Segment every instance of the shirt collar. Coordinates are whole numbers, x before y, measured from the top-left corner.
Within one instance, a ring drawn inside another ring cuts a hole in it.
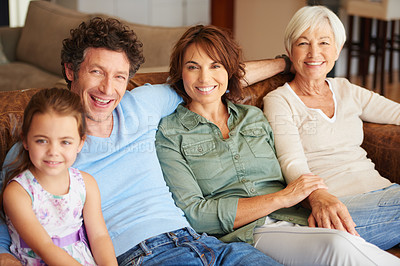
[[[178,105],[177,110],[176,110],[178,118],[181,122],[184,127],[185,127],[189,130],[196,128],[199,123],[211,123],[207,119],[194,112],[191,111],[185,107],[184,108],[184,103],[180,103],[182,104]],[[239,112],[238,111],[237,106],[228,100],[225,100],[226,103],[228,108],[228,112],[230,115],[230,119],[234,119],[237,118]]]

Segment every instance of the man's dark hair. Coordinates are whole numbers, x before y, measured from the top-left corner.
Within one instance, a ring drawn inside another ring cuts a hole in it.
[[[138,39],[136,34],[130,29],[119,21],[112,18],[105,19],[98,17],[96,17],[87,22],[82,22],[77,28],[70,30],[70,37],[63,40],[63,47],[61,53],[61,62],[63,75],[69,87],[71,86],[71,82],[66,76],[64,64],[68,64],[73,71],[76,78],[81,64],[84,60],[85,56],[85,50],[90,47],[97,48],[105,48],[113,51],[124,52],[128,58],[130,66],[129,75],[130,79],[134,75],[144,61],[142,48],[143,44]]]

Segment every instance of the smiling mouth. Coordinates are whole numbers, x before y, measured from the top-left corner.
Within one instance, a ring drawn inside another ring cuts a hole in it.
[[[109,104],[112,100],[106,100],[93,96],[90,97],[97,103],[101,105],[105,105]]]
[[[61,162],[55,161],[43,161],[47,164],[52,165],[56,165],[61,164]]]
[[[306,62],[307,65],[316,66],[322,65],[324,63],[322,62]]]
[[[216,86],[211,86],[209,87],[196,87],[199,91],[204,92],[208,92],[213,90]]]

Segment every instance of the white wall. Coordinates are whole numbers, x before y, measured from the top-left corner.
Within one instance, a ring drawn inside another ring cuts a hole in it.
[[[285,53],[283,42],[283,36],[286,26],[290,19],[297,10],[306,4],[307,0],[235,0],[235,8],[234,21],[235,29],[234,34],[236,39],[243,49],[245,60],[252,60],[266,58],[272,58],[279,54]],[[210,0],[49,0],[69,8],[91,13],[98,12],[113,15],[132,22],[151,25],[166,26],[172,26],[193,25],[198,23],[207,24],[211,23]],[[10,26],[15,27],[24,25],[28,5],[31,0],[9,0],[10,14]],[[344,76],[346,69],[346,48],[341,54],[336,64],[336,76]],[[343,7],[338,13],[347,30],[347,15]],[[355,73],[356,64],[354,63],[352,72]],[[398,64],[395,57],[395,69]],[[344,8],[346,0],[342,0]],[[373,65],[371,60],[371,69]]]
[[[287,24],[295,12],[306,4],[306,0],[235,0],[235,16],[234,24],[235,30],[234,34],[236,39],[243,48],[244,56],[246,60],[250,60],[275,57],[277,55],[286,53],[283,44],[284,31]]]
[[[185,26],[197,24],[209,24],[211,21],[210,0],[51,0],[54,2],[69,8],[75,9],[82,12],[91,13],[102,13],[118,17],[130,22],[156,26],[167,26],[171,27],[178,26]]]

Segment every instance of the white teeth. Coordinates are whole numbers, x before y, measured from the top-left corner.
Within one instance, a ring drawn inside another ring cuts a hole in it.
[[[197,87],[197,89],[203,92],[207,92],[212,90],[213,88],[214,90],[214,86],[210,87]]]
[[[93,98],[94,99],[99,102],[102,103],[108,103],[111,101],[109,100],[105,100],[98,98],[94,96],[92,96]]]
[[[308,65],[322,65],[323,62],[307,62]]]

